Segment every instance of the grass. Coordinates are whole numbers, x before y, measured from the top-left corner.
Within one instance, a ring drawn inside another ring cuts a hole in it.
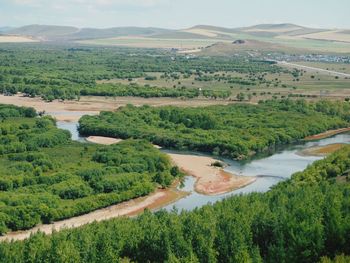
[[[268,87],[264,84],[253,86],[244,86],[237,84],[232,84],[221,81],[197,81],[193,75],[187,78],[179,74],[181,79],[162,79],[159,77],[163,74],[158,72],[154,72],[152,73],[147,73],[147,75],[158,77],[156,80],[146,80],[143,78],[136,78],[131,81],[138,84],[171,88],[184,86],[186,87],[217,90],[232,90],[232,98],[235,98],[238,93],[242,92],[248,94],[256,93],[258,96],[253,96],[252,101],[256,101],[267,97],[259,94],[264,93],[271,93],[267,98],[277,94],[280,96],[288,96],[288,94],[295,94],[314,95],[318,96],[321,94],[324,96],[331,98],[340,97],[350,97],[350,92],[349,88],[350,84],[350,79],[345,79],[345,77],[340,77],[337,79],[333,76],[328,75],[324,73],[308,72],[304,72],[302,76],[299,77],[299,81],[293,81],[293,75],[285,73],[267,74],[265,78],[271,81],[275,80],[276,78],[282,82],[276,87],[272,85]],[[225,73],[234,77],[242,77],[243,79],[247,78],[246,74],[242,74],[234,72],[216,72],[213,74],[208,73],[207,75],[221,74]],[[110,80],[106,80],[98,81],[98,83],[119,83],[128,84],[130,81],[119,79],[114,79]],[[339,64],[338,67],[341,68],[346,67],[346,69],[350,70],[350,66],[345,64]]]
[[[346,73],[350,74],[350,64],[348,63],[337,63],[319,62],[310,62],[307,61],[303,62],[297,62],[297,64],[313,67],[318,68],[334,71],[339,72]]]
[[[214,39],[169,39],[157,38],[135,37],[121,37],[119,38],[114,38],[98,39],[79,41],[78,43],[82,44],[101,45],[125,46],[137,47],[156,48],[191,48],[204,47],[212,44],[218,41]]]

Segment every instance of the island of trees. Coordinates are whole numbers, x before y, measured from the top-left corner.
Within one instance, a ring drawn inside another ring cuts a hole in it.
[[[15,230],[28,229],[40,223],[46,223],[83,214],[99,208],[104,207],[151,193],[158,187],[168,187],[179,174],[179,170],[172,166],[167,156],[144,140],[127,140],[113,146],[103,146],[92,144],[84,144],[71,141],[69,132],[56,128],[54,119],[47,117],[37,117],[34,109],[4,105],[0,105],[0,234]]]
[[[182,108],[170,106],[156,107],[145,106],[139,107],[129,105],[119,109],[115,112],[103,112],[97,116],[83,116],[79,122],[79,132],[83,135],[96,135],[120,138],[134,138],[145,139],[155,144],[169,148],[183,150],[192,150],[211,153],[215,155],[226,156],[236,159],[244,159],[256,153],[266,152],[282,144],[290,144],[307,136],[315,134],[331,129],[350,126],[350,103],[322,101],[313,103],[302,100],[294,101],[287,99],[285,100],[271,100],[262,102],[258,105],[244,104],[234,104],[223,106],[216,106],[189,108]]]

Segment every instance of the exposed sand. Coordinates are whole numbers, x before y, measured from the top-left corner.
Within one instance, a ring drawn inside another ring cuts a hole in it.
[[[211,166],[211,164],[218,160],[204,156],[200,156],[184,154],[176,154],[170,153],[169,155],[174,163],[182,170],[188,174],[193,176],[197,178],[195,185],[195,191],[203,194],[210,195],[216,195],[225,193],[245,186],[254,182],[256,179],[255,177],[241,176],[234,175],[224,171],[222,168]]]
[[[84,215],[73,217],[65,220],[59,221],[49,224],[39,225],[29,230],[12,232],[0,237],[0,242],[7,240],[23,240],[30,237],[30,235],[39,231],[48,234],[52,234],[53,230],[58,231],[65,229],[74,228],[97,221],[97,222],[123,216],[132,216],[143,212],[145,208],[152,209],[157,209],[173,202],[189,194],[188,193],[177,190],[174,185],[172,188],[164,190],[165,189],[160,189],[153,193],[147,196],[138,198],[105,208],[99,209]]]
[[[117,97],[113,98],[109,97],[83,96],[80,100],[62,101],[55,100],[51,102],[45,102],[39,97],[34,98],[24,97],[20,94],[13,96],[8,96],[0,95],[0,103],[5,104],[11,104],[21,106],[33,107],[38,111],[44,111],[48,114],[53,115],[57,120],[66,121],[78,121],[81,116],[85,114],[97,114],[101,111],[113,111],[120,107],[128,104],[132,104],[136,106],[148,105],[153,106],[163,106],[167,105],[182,106],[191,106],[196,107],[196,106],[219,105],[219,104],[226,105],[234,102],[220,100],[200,99],[190,99],[186,100],[178,98],[151,98],[129,97]],[[71,114],[67,114],[67,112],[72,112]]]
[[[123,139],[118,139],[109,137],[97,136],[90,136],[85,139],[89,142],[100,144],[109,145],[121,142],[122,140]]]
[[[342,128],[334,130],[331,130],[318,134],[306,137],[304,140],[309,141],[322,139],[333,136],[334,135],[350,131],[350,127],[346,128]]]
[[[298,152],[299,155],[306,156],[326,156],[340,149],[347,144],[337,143],[335,144],[331,144],[323,146],[317,146],[308,148]]]
[[[38,41],[31,38],[22,36],[8,36],[4,35],[6,36],[0,36],[0,43],[17,43],[32,42],[36,42]]]
[[[245,186],[255,181],[256,177],[240,176],[234,175],[224,171],[222,168],[211,166],[211,164],[218,160],[210,157],[187,154],[182,154],[168,153],[169,156],[175,165],[176,165],[187,174],[197,178],[195,185],[195,191],[207,195],[216,195],[225,193]],[[108,145],[119,142],[122,140],[109,137],[95,136],[91,136],[86,140],[96,143]],[[155,147],[160,147],[156,145]]]

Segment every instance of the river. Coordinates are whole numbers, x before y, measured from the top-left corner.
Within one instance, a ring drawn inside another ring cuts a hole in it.
[[[190,195],[162,208],[169,211],[175,208],[181,211],[182,209],[191,210],[209,203],[214,203],[226,197],[254,192],[263,192],[267,191],[274,185],[283,180],[290,178],[293,173],[304,170],[309,165],[315,161],[324,157],[308,156],[299,155],[298,152],[309,147],[320,146],[336,143],[343,143],[350,144],[350,133],[344,133],[316,141],[313,141],[285,147],[269,156],[261,157],[246,161],[235,161],[223,158],[222,160],[229,165],[225,169],[225,171],[244,176],[258,176],[257,180],[253,183],[243,188],[219,195],[211,196],[200,194],[194,191],[195,178],[190,176],[186,176],[183,184],[180,189],[191,193]],[[78,122],[73,122],[57,121],[57,127],[71,132],[73,140],[83,142],[86,140],[78,134]],[[185,153],[198,154],[200,153],[187,152]],[[164,152],[177,152],[164,150]]]

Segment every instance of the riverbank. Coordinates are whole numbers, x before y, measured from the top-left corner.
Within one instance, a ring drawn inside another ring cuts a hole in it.
[[[334,144],[330,144],[328,145],[311,147],[298,152],[299,155],[304,156],[326,156],[340,149],[347,144],[336,143]]]
[[[178,182],[175,182],[170,189],[158,189],[152,194],[134,199],[94,211],[86,214],[55,222],[51,224],[46,224],[40,225],[28,230],[11,232],[3,236],[0,236],[0,241],[23,240],[29,238],[33,233],[40,232],[50,235],[53,231],[59,231],[65,229],[75,228],[89,223],[98,222],[122,216],[134,216],[142,213],[145,209],[156,210],[172,203],[188,195],[188,193],[177,189]]]
[[[196,192],[207,195],[217,195],[229,192],[243,187],[253,183],[256,179],[255,177],[241,176],[234,175],[223,170],[222,168],[211,165],[219,160],[214,159],[214,158],[189,154],[182,154],[168,153],[169,156],[174,164],[180,168],[183,172],[196,178],[195,189]],[[123,140],[109,137],[97,136],[91,136],[85,139],[90,142],[108,145],[120,142]],[[158,148],[160,146],[154,146]]]
[[[45,111],[47,114],[52,115],[59,121],[78,121],[82,115],[78,114],[66,114],[66,112],[84,112],[84,114],[94,115],[99,113],[101,111],[114,111],[118,108],[130,104],[137,106],[147,105],[154,106],[163,106],[167,105],[180,106],[187,106],[194,107],[199,106],[220,105],[226,105],[234,102],[226,100],[217,100],[201,98],[190,99],[172,98],[153,98],[131,97],[113,97],[91,96],[83,96],[78,100],[64,100],[66,101],[55,100],[51,102],[47,102],[38,97],[32,98],[23,96],[22,94],[17,94],[13,96],[0,95],[0,103],[5,104],[12,104],[18,106],[32,107],[39,111]]]
[[[85,140],[92,143],[108,145],[114,144],[123,141],[122,139],[118,139],[109,137],[97,136],[88,136],[90,137],[85,138]]]
[[[174,163],[176,165],[183,171],[187,174],[192,176],[196,178],[196,182],[194,186],[196,192],[207,195],[217,195],[229,192],[233,190],[241,188],[255,182],[256,177],[240,176],[234,175],[230,173],[224,171],[222,168],[211,165],[218,160],[210,157],[182,154],[177,154],[171,153],[168,154]]]
[[[329,130],[325,132],[310,136],[305,137],[304,140],[306,141],[310,141],[322,139],[335,135],[346,132],[350,131],[350,127],[346,127],[348,128],[342,128],[333,130]]]

